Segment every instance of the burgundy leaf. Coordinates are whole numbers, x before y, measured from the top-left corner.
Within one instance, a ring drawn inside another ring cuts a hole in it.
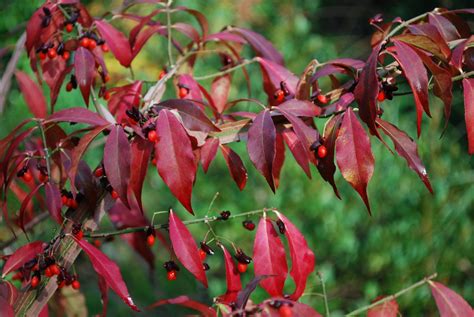
[[[13,305],[16,301],[18,297],[18,290],[11,282],[7,281],[3,282],[0,282],[0,298],[3,298],[8,304]]]
[[[428,52],[433,55],[442,60],[445,61],[447,57],[443,53],[440,49],[439,45],[436,44],[433,39],[428,36],[421,34],[403,34],[392,38],[392,40],[400,41]],[[427,27],[431,25],[426,24]],[[411,30],[415,32],[415,29]],[[449,54],[450,52],[449,48],[448,46]],[[435,30],[437,32],[436,27]]]
[[[278,105],[278,109],[282,109],[291,114],[295,116],[302,117],[314,117],[318,116],[322,113],[322,109],[310,101],[304,100],[291,99]]]
[[[271,105],[276,105],[277,101],[274,96],[276,91],[281,88],[280,83],[283,82],[285,83],[289,94],[294,95],[299,80],[296,76],[283,66],[281,65],[266,59],[258,57],[256,59],[259,63],[261,67],[263,80],[263,86],[264,90],[268,96],[269,101]]]
[[[275,156],[274,158],[272,168],[273,166],[273,178],[275,186],[275,188],[278,188],[280,183],[280,176],[281,172],[285,159],[285,146],[284,142],[283,137],[279,132],[277,135],[276,133],[275,146]]]
[[[381,48],[381,44],[378,44],[373,50],[367,61],[366,65],[361,72],[357,85],[354,91],[354,97],[359,106],[359,114],[362,121],[366,123],[372,133],[380,138],[380,136],[375,125],[375,120],[377,116],[377,96],[379,91],[379,87],[377,69],[377,64],[379,53]]]
[[[269,277],[270,276],[264,275],[259,275],[261,276],[256,276],[248,283],[247,284],[244,289],[241,290],[238,294],[236,302],[236,307],[240,309],[243,309],[246,305],[250,296],[254,291],[261,281]]]
[[[218,77],[213,80],[211,87],[211,95],[213,99],[218,113],[223,113],[226,108],[226,104],[229,96],[231,81],[231,75],[224,75]]]
[[[219,297],[219,302],[226,303],[231,303],[236,301],[238,292],[242,289],[242,286],[239,271],[238,273],[237,267],[231,255],[224,246],[225,245],[219,244],[222,250],[224,255],[225,266],[226,270],[226,279],[227,289],[225,294]]]
[[[4,317],[14,317],[15,315],[13,308],[10,303],[7,302],[4,298],[0,297],[0,315]]]
[[[314,310],[311,306],[297,302],[291,301],[285,298],[274,297],[274,298],[268,300],[263,303],[265,305],[262,305],[266,314],[264,315],[267,317],[279,317],[283,316],[278,308],[272,307],[272,301],[278,301],[285,302],[292,312],[292,316],[305,317],[324,317]]]
[[[448,45],[439,32],[436,27],[430,24],[420,24],[416,25],[409,26],[410,31],[415,34],[424,34],[436,44],[441,54],[437,54],[436,49],[432,50],[428,49],[422,45],[418,45],[417,41],[411,43],[406,41],[404,41],[408,43],[421,48],[421,49],[425,49],[439,57],[443,60],[449,60],[451,55],[451,51]]]
[[[288,241],[290,251],[292,267],[291,268],[290,274],[294,279],[296,287],[294,292],[289,298],[293,300],[298,300],[304,292],[309,275],[314,271],[315,265],[315,256],[309,247],[303,235],[284,215],[279,212],[276,212],[277,216],[283,223],[285,227],[285,235]]]
[[[91,87],[93,80],[95,72],[95,60],[93,55],[88,49],[83,47],[79,47],[76,51],[74,55],[75,75],[82,95],[87,105],[89,104],[89,98]]]
[[[141,210],[142,208],[142,198],[141,200],[142,189],[146,174],[148,169],[151,153],[153,149],[152,145],[147,141],[141,138],[134,138],[131,144],[131,154],[130,177],[130,182],[129,187],[133,192]]]
[[[449,62],[449,64],[456,68],[461,74],[462,70],[462,64],[464,56],[464,51],[467,45],[473,38],[472,36],[470,39],[462,40],[458,43],[456,47],[453,49],[451,59]]]
[[[132,59],[132,54],[129,42],[127,38],[123,34],[107,22],[104,20],[96,20],[95,23],[99,32],[106,42],[114,56],[115,56],[122,66],[129,67],[131,63]]]
[[[33,115],[37,118],[45,118],[47,115],[47,110],[46,101],[41,88],[25,73],[18,70],[15,74],[20,89],[22,93],[26,103],[30,110]]]
[[[186,36],[194,42],[196,43],[199,42],[200,36],[198,32],[194,27],[189,24],[183,23],[178,23],[180,22],[173,24],[171,27]]]
[[[288,270],[284,246],[273,226],[271,220],[267,218],[261,218],[257,230],[253,250],[255,275],[271,275],[268,279],[263,280],[260,284],[269,294],[271,296],[283,296],[283,289]]]
[[[304,147],[301,142],[296,135],[295,132],[289,129],[282,130],[282,135],[286,144],[292,153],[296,161],[300,166],[303,170],[309,179],[311,179],[311,171],[309,165],[309,160],[306,149]]]
[[[431,281],[429,282],[432,294],[435,300],[441,317],[455,317],[474,316],[473,308],[458,294],[449,288],[442,284],[438,282]]]
[[[109,122],[100,116],[96,113],[86,109],[77,107],[73,107],[56,112],[45,119],[47,123],[52,122],[64,122],[83,123],[88,124],[94,126],[101,126],[109,124]]]
[[[108,108],[112,114],[116,116],[118,122],[121,122],[125,120],[128,122],[128,117],[126,114],[126,110],[139,106],[142,88],[142,81],[135,81],[134,83],[127,85],[113,88],[108,91],[113,93],[108,104]]]
[[[241,191],[243,190],[246,184],[248,176],[247,171],[239,155],[235,152],[229,147],[225,145],[220,145],[221,152],[224,157],[230,173],[233,179]]]
[[[463,81],[464,98],[465,116],[466,128],[467,132],[468,144],[468,151],[470,155],[474,154],[474,78],[464,78]]]
[[[282,56],[273,46],[268,40],[261,35],[253,31],[247,29],[241,28],[235,28],[233,27],[230,31],[238,34],[244,38],[254,50],[258,56],[262,57],[272,62],[280,65],[284,65],[284,60]]]
[[[63,218],[61,212],[62,205],[61,198],[61,194],[58,188],[55,184],[48,182],[45,186],[46,204],[48,208],[48,210],[51,216],[58,224],[62,224],[63,222]]]
[[[129,294],[126,284],[124,282],[119,269],[116,263],[111,260],[102,252],[98,249],[93,246],[84,239],[75,241],[79,245],[88,256],[92,264],[94,269],[99,276],[103,278],[109,287],[116,292],[119,297],[131,308],[136,311],[140,311],[133,301]]]
[[[198,101],[202,101],[202,96],[201,91],[198,84],[191,75],[186,74],[182,74],[177,77],[177,83],[178,87],[184,87],[188,89],[188,94],[182,99],[189,99]]]
[[[420,137],[421,131],[422,111],[424,110],[429,117],[430,113],[428,97],[428,78],[427,73],[422,61],[410,46],[400,41],[393,41],[397,52],[397,56],[394,56],[398,61],[411,88],[414,96],[417,114],[417,133]]]
[[[155,147],[155,156],[157,160],[157,168],[160,175],[173,194],[190,213],[194,215],[191,203],[192,190],[196,174],[197,168],[194,159],[191,142],[184,128],[178,119],[167,109],[162,109],[156,122],[156,130],[158,134],[158,141]]]
[[[397,317],[399,314],[399,307],[397,302],[394,298],[392,300],[384,302],[368,310],[367,315],[367,317]]]
[[[21,247],[8,257],[8,259],[3,267],[2,278],[11,272],[16,270],[22,266],[27,262],[33,259],[39,253],[43,252],[43,241],[35,241],[27,244]]]
[[[24,220],[25,222],[25,212],[28,206],[32,203],[32,199],[36,194],[40,188],[44,185],[44,183],[40,183],[31,190],[31,191],[22,202],[20,207],[19,214],[19,225],[23,232],[26,234],[24,226],[25,225]]]
[[[368,136],[355,115],[352,108],[348,108],[344,116],[338,136],[336,140],[336,156],[337,164],[344,178],[359,194],[363,200],[368,210],[369,214],[371,213],[367,193],[367,186],[373,174],[374,168],[374,157],[372,153],[369,137]]]
[[[219,139],[215,138],[208,138],[205,143],[201,148],[200,158],[203,169],[204,172],[207,173],[209,166],[214,159],[216,155],[219,145]]]
[[[198,281],[200,281],[207,288],[207,280],[203,265],[199,255],[198,248],[191,234],[185,225],[172,210],[170,210],[169,219],[169,231],[171,243],[176,256],[186,269],[194,275]]]
[[[334,180],[334,176],[336,169],[335,162],[334,164],[335,145],[339,127],[343,116],[339,114],[332,117],[326,124],[324,134],[324,145],[327,150],[327,155],[323,158],[318,158],[317,168],[322,178],[326,181],[330,183],[333,188],[334,192],[339,199],[341,199],[340,195],[337,188]]]
[[[117,125],[112,128],[104,147],[104,168],[111,186],[118,194],[121,200],[128,205],[127,190],[130,178],[131,151],[131,147],[126,134],[120,125]]]
[[[270,110],[264,110],[256,117],[248,131],[248,138],[247,147],[250,158],[252,162],[259,172],[265,177],[273,192],[275,192],[275,186],[273,176],[273,162],[275,158],[276,144],[276,129],[270,114]]]
[[[377,123],[385,134],[390,137],[394,144],[396,150],[398,154],[406,160],[409,167],[417,173],[429,191],[433,194],[433,190],[428,177],[427,171],[418,154],[417,144],[403,131],[402,131],[395,126],[388,122],[378,118]]]
[[[460,36],[456,28],[451,22],[450,20],[443,16],[438,14],[429,13],[428,15],[428,19],[429,23],[435,26],[447,42],[453,41],[458,39],[461,37]]]
[[[200,312],[204,317],[216,317],[217,315],[216,311],[211,307],[193,300],[189,299],[189,297],[184,295],[175,298],[159,300],[148,307],[149,309],[169,304],[174,305],[178,305],[190,308]]]

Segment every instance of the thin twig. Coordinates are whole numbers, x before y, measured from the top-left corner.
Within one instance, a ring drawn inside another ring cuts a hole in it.
[[[167,16],[167,25],[168,41],[168,45],[167,45],[169,65],[171,68],[174,65],[172,53],[172,41],[171,15],[170,9],[173,1],[172,0],[168,0],[167,4],[167,8],[166,12]]]
[[[44,129],[42,121],[38,120],[37,123],[38,127],[40,131],[43,145],[44,156],[46,163],[47,171],[49,179],[51,176],[51,166],[50,159],[51,155],[47,146],[47,143]]]
[[[326,317],[330,317],[330,313],[329,308],[327,296],[324,279],[323,278],[321,272],[317,272],[317,275],[321,283],[322,287],[324,304],[325,306]]]

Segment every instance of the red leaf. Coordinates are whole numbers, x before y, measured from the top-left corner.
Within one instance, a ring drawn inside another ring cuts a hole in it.
[[[417,114],[417,129],[418,137],[420,136],[421,132],[422,111],[424,110],[430,117],[430,113],[428,97],[428,78],[427,73],[422,61],[411,47],[403,42],[393,40],[397,53],[395,57],[400,65],[411,88],[414,96]]]
[[[220,114],[223,113],[226,108],[226,104],[228,99],[231,85],[231,75],[224,75],[218,77],[213,80],[211,87],[211,95],[215,103],[215,107]]]
[[[379,90],[378,76],[376,67],[381,46],[379,43],[373,50],[367,61],[366,65],[361,72],[357,85],[354,91],[354,97],[359,106],[359,114],[362,121],[366,123],[372,133],[380,138],[380,137],[375,125],[375,120],[377,116],[377,97]]]
[[[236,301],[238,292],[242,289],[242,286],[239,271],[238,273],[237,267],[231,255],[224,246],[225,245],[219,244],[224,254],[224,258],[226,271],[226,280],[227,288],[226,293],[218,298],[219,302],[226,303],[231,303]]]
[[[284,246],[273,226],[271,220],[267,218],[262,218],[259,223],[256,234],[253,251],[254,261],[254,267],[255,275],[269,275],[271,276],[264,280],[259,284],[269,293],[270,296],[283,296],[283,289],[288,270],[286,259]]]
[[[0,297],[0,315],[4,317],[14,317],[15,315],[13,308],[4,298]]]
[[[61,194],[57,186],[49,182],[45,185],[46,204],[48,208],[49,212],[51,216],[58,224],[62,224],[63,222],[63,218],[61,212],[62,205],[61,198]]]
[[[0,282],[0,298],[3,298],[8,304],[13,305],[16,301],[18,297],[18,290],[11,282],[7,281],[3,282]]]
[[[200,312],[204,317],[216,317],[217,315],[216,311],[212,307],[208,307],[207,305],[200,303],[190,299],[186,296],[181,296],[174,298],[170,299],[166,299],[160,300],[156,302],[148,307],[149,309],[169,304],[174,305],[178,305],[190,308]]]
[[[283,66],[274,62],[267,60],[263,58],[255,58],[259,63],[261,67],[263,79],[263,87],[265,91],[268,96],[269,103],[276,106],[277,102],[274,96],[276,91],[280,88],[280,83],[283,82],[285,83],[287,88],[290,95],[294,95],[299,80],[296,76]]]
[[[279,134],[276,134],[275,145],[275,156],[273,162],[273,178],[275,186],[275,188],[278,188],[280,183],[280,175],[285,159],[285,145],[281,133],[277,133]]]
[[[275,186],[273,176],[273,162],[275,157],[276,145],[276,130],[268,108],[257,115],[248,131],[248,138],[247,147],[250,158],[252,162],[259,172],[265,177],[273,192],[275,192]]]
[[[26,208],[27,208],[32,201],[32,199],[38,191],[44,184],[45,183],[41,183],[34,187],[31,191],[26,197],[21,204],[19,212],[19,225],[23,232],[26,234],[24,227],[24,216]]]
[[[241,191],[245,186],[248,178],[247,171],[241,159],[238,154],[234,152],[231,148],[225,145],[220,145],[221,152],[223,155],[227,165],[230,173],[233,179]]]
[[[92,85],[95,72],[95,60],[93,55],[88,49],[83,47],[80,47],[76,50],[74,60],[75,70],[75,74],[77,81],[79,87],[83,97],[87,105],[89,104],[89,98],[91,86]]]
[[[284,65],[284,60],[282,56],[273,46],[268,40],[261,35],[257,33],[247,29],[241,28],[235,28],[233,27],[230,31],[238,34],[244,38],[254,50],[258,56],[260,56],[272,62],[280,65]]]
[[[88,124],[94,126],[100,126],[107,125],[110,123],[96,113],[86,109],[77,107],[73,107],[56,112],[48,117],[46,119],[46,123],[53,122],[64,122],[83,123]]]
[[[338,136],[336,140],[336,156],[337,164],[344,178],[359,194],[363,200],[370,214],[371,212],[366,190],[368,183],[373,175],[374,167],[374,157],[372,152],[369,138],[353,112],[352,108],[348,108],[344,116]]]
[[[140,103],[140,99],[142,88],[142,81],[135,81],[134,83],[127,85],[113,88],[108,91],[113,92],[112,96],[108,104],[109,109],[112,114],[116,115],[117,121],[121,122],[125,120],[128,122],[128,117],[125,112],[133,107],[138,107]]]
[[[182,74],[177,77],[177,83],[178,87],[183,87],[187,88],[189,93],[182,99],[189,99],[198,101],[202,101],[202,96],[201,91],[198,84],[191,75],[186,74]]]
[[[190,232],[184,224],[172,210],[170,210],[169,221],[169,231],[171,243],[176,256],[186,269],[194,275],[198,281],[200,281],[207,288],[207,280],[203,265],[199,255],[198,248]]]
[[[402,131],[395,126],[388,122],[378,118],[377,123],[385,134],[390,137],[394,144],[397,153],[407,161],[408,166],[418,174],[420,178],[431,193],[434,193],[428,177],[427,171],[418,154],[417,144],[403,131]]]
[[[468,151],[470,155],[474,154],[474,78],[464,78],[463,81],[464,98],[465,116],[466,128],[467,132],[468,144]]]
[[[311,171],[309,165],[309,160],[306,149],[303,147],[302,143],[298,138],[295,133],[295,132],[289,129],[282,130],[282,135],[286,144],[292,153],[296,161],[300,166],[303,170],[309,179],[311,179]]]
[[[88,256],[92,264],[94,269],[99,276],[103,278],[109,287],[116,292],[123,301],[131,308],[136,311],[140,311],[133,301],[129,294],[126,284],[124,282],[119,269],[117,265],[98,249],[93,246],[84,239],[75,241],[79,245]]]
[[[435,300],[441,317],[455,317],[474,316],[473,310],[469,304],[458,294],[449,288],[438,282],[429,281],[432,294]]]
[[[126,134],[120,125],[117,125],[112,128],[104,147],[104,168],[111,186],[118,194],[121,200],[128,206],[127,190],[130,177],[131,151],[131,147]]]
[[[295,116],[302,117],[312,117],[319,116],[322,112],[321,108],[317,106],[313,103],[306,100],[291,99],[278,105],[278,109],[282,109],[291,114]]]
[[[96,20],[95,23],[99,32],[106,42],[114,56],[115,56],[122,66],[129,67],[131,63],[132,59],[132,54],[128,39],[124,35],[123,33],[119,31],[107,22],[104,20]]]
[[[131,144],[131,155],[130,178],[130,183],[129,187],[133,192],[138,203],[141,209],[143,209],[142,205],[142,201],[141,197],[144,180],[148,169],[151,153],[153,148],[149,142],[141,138],[135,137]]]
[[[441,15],[429,13],[428,16],[429,23],[435,26],[447,42],[454,41],[460,38],[460,36],[455,26],[445,17]]]
[[[194,159],[191,142],[184,128],[178,119],[167,109],[162,109],[156,122],[156,130],[159,137],[155,147],[155,156],[157,159],[157,168],[160,175],[173,194],[190,213],[194,215],[191,203],[192,190],[197,168]]]
[[[308,246],[306,240],[299,230],[283,215],[279,212],[276,212],[277,216],[285,224],[285,235],[288,241],[291,258],[291,270],[290,274],[294,279],[296,287],[294,292],[289,298],[293,300],[298,300],[304,292],[309,275],[314,271],[315,265],[315,255]]]
[[[394,298],[393,300],[387,301],[376,306],[368,310],[367,315],[367,317],[397,317],[399,314],[399,308],[398,304]]]
[[[27,262],[33,259],[39,253],[43,252],[43,241],[35,241],[25,245],[21,247],[17,250],[11,255],[9,257],[4,266],[3,265],[2,278],[11,272],[16,270],[22,266]]]
[[[207,173],[209,166],[214,159],[216,155],[219,145],[219,139],[215,138],[208,138],[205,143],[201,148],[200,158],[203,169],[204,172]]]
[[[19,71],[15,72],[15,73],[18,84],[26,103],[30,110],[33,115],[37,118],[45,118],[47,114],[47,109],[46,102],[45,98],[41,89],[26,73]]]

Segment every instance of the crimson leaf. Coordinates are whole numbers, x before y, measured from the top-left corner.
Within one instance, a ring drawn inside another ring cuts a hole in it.
[[[35,241],[27,244],[21,247],[8,257],[8,259],[3,267],[2,278],[11,272],[16,270],[22,266],[22,265],[31,260],[39,253],[43,251],[43,241]]]
[[[299,140],[294,131],[290,129],[286,129],[282,131],[282,135],[286,144],[292,153],[296,161],[300,166],[303,170],[309,179],[311,179],[311,171],[309,165],[309,159],[306,150],[303,146],[301,141]]]
[[[96,20],[95,23],[97,28],[101,35],[105,40],[111,51],[123,67],[129,67],[131,63],[132,59],[132,53],[130,47],[129,42],[123,33],[122,33],[115,28],[104,20]]]
[[[374,168],[374,157],[372,152],[369,138],[362,126],[353,112],[352,108],[348,108],[344,116],[338,136],[336,140],[336,158],[337,164],[344,178],[359,194],[363,200],[368,210],[369,214],[371,213],[367,193],[367,186],[373,174]]]
[[[26,103],[33,115],[37,118],[45,118],[47,114],[47,109],[46,102],[45,98],[41,89],[26,73],[20,71],[16,71],[15,75],[24,98]]]
[[[432,294],[435,300],[441,317],[450,317],[473,316],[473,310],[467,302],[458,294],[449,288],[438,282],[429,281]]]
[[[86,109],[77,107],[73,107],[56,112],[48,117],[45,122],[66,122],[81,123],[88,124],[94,126],[101,126],[109,124],[109,122],[96,113]]]
[[[231,255],[224,246],[225,245],[219,244],[222,250],[224,255],[225,266],[226,270],[226,279],[227,289],[225,294],[219,297],[219,301],[225,303],[231,303],[236,301],[238,292],[242,289],[240,275],[238,271],[237,272],[237,267]]]
[[[214,159],[216,155],[217,151],[219,147],[219,139],[215,138],[208,138],[205,143],[201,148],[200,158],[203,169],[206,174],[209,167],[209,166]]]
[[[474,154],[474,78],[466,78],[462,80],[463,84],[464,96],[465,118],[467,132],[468,144],[468,150],[470,155]]]
[[[176,256],[186,269],[194,275],[198,281],[200,281],[207,288],[207,280],[203,265],[199,255],[198,248],[191,234],[185,225],[172,210],[170,210],[169,219],[169,231],[171,243]]]
[[[245,186],[248,178],[247,171],[239,155],[235,152],[229,147],[225,145],[220,145],[221,152],[224,157],[230,173],[233,179],[241,191]]]
[[[76,242],[83,250],[88,256],[92,264],[94,269],[99,276],[103,278],[109,287],[116,292],[123,301],[131,308],[136,311],[140,311],[133,301],[129,294],[126,284],[124,282],[119,269],[117,265],[111,260],[102,252],[98,249],[93,246],[88,242],[84,239],[79,240],[75,239]]]
[[[399,314],[399,307],[397,302],[394,298],[392,300],[384,302],[368,310],[367,315],[367,317],[397,317]]]
[[[142,210],[142,202],[141,198],[143,183],[147,172],[151,154],[152,148],[151,143],[141,138],[136,137],[138,138],[134,138],[131,144],[131,154],[130,177],[130,183],[129,187],[133,192],[138,203]]]
[[[87,105],[89,104],[89,98],[91,87],[93,80],[95,72],[95,60],[93,55],[88,49],[83,47],[80,47],[76,50],[74,59],[75,71],[75,75],[82,95]]]
[[[62,224],[63,220],[63,218],[61,212],[62,203],[61,200],[61,194],[57,186],[49,182],[45,185],[46,204],[48,208],[48,210],[51,216],[58,224]]]
[[[188,296],[181,296],[174,298],[170,299],[166,299],[160,300],[149,306],[148,309],[153,308],[168,304],[174,305],[178,305],[186,307],[191,308],[202,313],[202,316],[207,317],[216,317],[217,315],[216,311],[213,308],[206,305],[190,299]]]
[[[213,80],[211,87],[211,96],[214,101],[216,110],[220,113],[223,113],[226,108],[226,104],[229,96],[231,81],[231,75],[224,75],[218,77]]]
[[[258,225],[253,251],[254,259],[254,267],[255,275],[271,275],[268,279],[263,280],[260,284],[271,296],[283,296],[283,289],[288,270],[286,259],[284,246],[273,226],[271,220],[267,218],[262,218]]]

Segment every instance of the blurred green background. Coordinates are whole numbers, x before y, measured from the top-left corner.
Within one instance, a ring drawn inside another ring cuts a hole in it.
[[[438,272],[440,280],[462,295],[472,304],[474,300],[474,241],[473,237],[474,207],[474,161],[467,153],[461,91],[456,83],[452,116],[446,134],[440,139],[444,121],[441,101],[431,97],[433,119],[423,121],[423,133],[419,141],[419,152],[429,172],[435,195],[428,192],[415,173],[408,169],[404,160],[389,153],[376,139],[371,139],[377,166],[368,190],[374,216],[369,217],[361,200],[337,172],[336,180],[344,200],[339,201],[313,168],[313,180],[308,180],[288,151],[279,189],[275,196],[250,163],[243,144],[231,145],[242,157],[249,171],[249,181],[244,191],[240,192],[231,179],[221,155],[212,165],[207,175],[199,171],[192,201],[198,217],[203,216],[216,192],[220,193],[212,210],[213,215],[224,208],[236,213],[267,207],[276,207],[289,217],[304,233],[317,258],[317,270],[324,276],[332,316],[338,316],[368,303],[378,295],[391,294],[434,272]],[[175,1],[204,12],[214,33],[228,24],[250,28],[263,34],[281,51],[290,70],[299,75],[312,58],[322,61],[340,57],[367,58],[369,51],[369,36],[372,31],[366,20],[377,13],[383,13],[387,20],[397,17],[409,18],[438,6],[453,8],[469,7],[470,1],[331,1],[327,0],[297,1],[246,0],[240,1],[221,0],[217,1]],[[168,259],[162,246],[155,247],[157,264],[156,272],[149,272],[146,264],[120,240],[103,245],[103,250],[119,264],[131,294],[141,308],[159,299],[188,294],[195,299],[210,303],[213,297],[225,292],[224,266],[219,255],[209,258],[209,290],[204,289],[188,274],[182,270],[176,283],[167,282],[161,264]],[[20,3],[5,0],[0,8],[1,72],[5,69],[11,49],[29,17],[41,1],[26,0]],[[190,218],[169,192],[155,171],[150,171],[144,192],[144,201],[148,214],[173,206],[184,220]],[[165,40],[155,37],[146,45],[145,50],[133,63],[136,78],[154,80],[166,60]],[[412,135],[416,136],[414,104],[411,95],[386,102],[384,116]],[[96,276],[86,258],[81,256],[76,266],[85,296],[89,315],[97,314],[102,310]],[[401,313],[407,316],[436,315],[435,304],[425,286],[399,298]],[[14,81],[4,112],[0,117],[0,137],[4,136],[23,118],[30,116]],[[250,254],[254,234],[242,228],[240,219],[213,227],[218,233],[232,240]],[[95,17],[114,8],[121,1],[84,1]],[[110,316],[131,316],[131,311],[110,291],[112,304],[108,307]],[[78,92],[68,93],[62,92],[58,102],[59,108],[84,104]],[[258,67],[253,65],[248,68],[252,74],[252,96],[263,100]],[[232,97],[246,97],[244,81],[240,72],[234,78]],[[180,315],[190,311],[167,307],[140,314],[166,316],[176,312]],[[307,295],[301,300],[324,313],[323,300],[319,297]],[[321,292],[321,286],[314,273],[308,283],[307,292]],[[109,63],[113,79],[128,74],[110,59]],[[215,61],[197,66],[196,75],[212,73]],[[205,225],[196,225],[191,228],[196,240],[201,240],[206,231]],[[46,222],[37,234],[48,239],[55,226]],[[97,165],[101,148],[87,154],[87,161]],[[31,73],[27,59],[23,53],[18,67]],[[259,288],[252,297],[256,302],[266,296]],[[187,16],[178,14],[172,18],[187,21]],[[251,274],[245,274],[244,282],[251,280]],[[164,222],[163,216],[156,216],[155,221]],[[204,86],[209,87],[211,81],[204,81]],[[141,13],[151,12],[150,6]],[[104,220],[104,228],[110,225]]]

